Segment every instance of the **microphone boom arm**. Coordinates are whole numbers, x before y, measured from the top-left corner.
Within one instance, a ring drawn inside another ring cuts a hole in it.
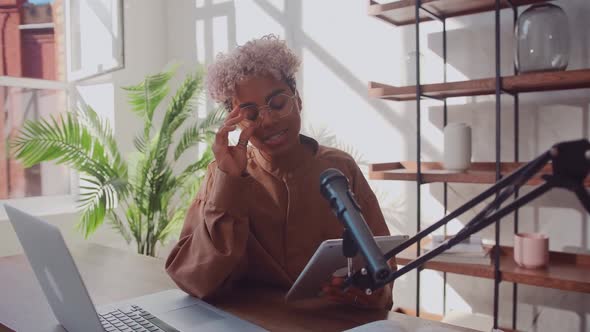
[[[588,213],[590,213],[590,196],[584,186],[584,180],[590,169],[590,142],[585,139],[576,141],[565,142],[554,145],[551,149],[530,162],[524,165],[457,209],[382,256],[387,260],[401,252],[458,216],[495,194],[496,198],[474,217],[453,237],[445,241],[439,246],[416,258],[400,269],[391,273],[388,277],[379,281],[375,281],[368,275],[358,272],[346,279],[343,286],[345,288],[354,285],[373,291],[382,287],[430,260],[488,226],[544,194],[552,188],[559,187],[567,189],[574,192]],[[541,176],[545,182],[530,192],[516,199],[506,206],[501,208],[502,203],[508,199],[522,186],[540,171],[551,160],[554,174]]]

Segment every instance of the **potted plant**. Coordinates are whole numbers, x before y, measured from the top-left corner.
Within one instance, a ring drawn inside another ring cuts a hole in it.
[[[130,243],[134,241],[140,254],[155,256],[157,243],[163,243],[171,235],[176,233],[181,226],[188,208],[213,157],[210,147],[216,128],[222,121],[223,113],[221,109],[211,112],[205,119],[188,121],[196,115],[195,107],[198,95],[202,92],[204,73],[201,68],[194,73],[189,74],[164,107],[163,102],[170,94],[169,82],[176,72],[172,70],[148,76],[139,84],[123,88],[127,91],[131,109],[143,123],[143,130],[134,139],[135,151],[127,160],[123,159],[108,122],[100,118],[92,108],[86,107],[55,117],[26,122],[12,146],[15,156],[27,167],[49,161],[68,166],[80,174],[80,197],[81,219],[77,226],[87,239],[106,220]],[[191,148],[202,142],[207,143],[207,148],[198,159],[187,165],[181,166],[177,161]],[[153,116],[158,111],[164,111],[162,121],[157,126]]]

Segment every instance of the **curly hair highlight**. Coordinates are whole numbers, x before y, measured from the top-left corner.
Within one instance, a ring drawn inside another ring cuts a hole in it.
[[[270,34],[258,39],[252,40],[226,54],[221,53],[217,55],[215,62],[208,67],[207,76],[207,88],[210,96],[216,101],[224,104],[227,109],[231,111],[231,100],[235,93],[236,83],[248,77],[259,75],[271,75],[278,80],[284,80],[294,92],[296,87],[295,76],[301,62],[297,56],[287,45],[285,41],[280,39],[277,35]]]

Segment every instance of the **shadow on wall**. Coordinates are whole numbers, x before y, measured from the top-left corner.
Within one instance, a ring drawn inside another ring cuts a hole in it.
[[[401,117],[394,113],[391,104],[367,96],[367,78],[358,78],[335,56],[330,53],[301,29],[302,1],[285,1],[285,11],[281,11],[268,1],[262,0],[252,1],[265,13],[284,28],[287,41],[296,54],[301,55],[304,49],[312,54],[327,68],[344,82],[347,87],[364,100],[371,110],[376,110],[384,121],[394,128],[402,133],[404,137],[413,137],[415,127],[402,125],[413,122],[413,113],[407,112]],[[212,0],[204,0],[199,7],[194,6],[194,1],[183,2],[183,9],[194,19],[193,23],[198,27],[202,26],[203,31],[196,31],[194,26],[186,26],[187,36],[182,36],[182,40],[199,40],[199,35],[204,37],[202,46],[198,44],[194,47],[195,51],[185,55],[187,59],[191,57],[207,64],[214,60],[214,34],[218,32],[214,30],[213,21],[220,17],[226,17],[227,25],[228,45],[227,49],[231,51],[236,45],[236,24],[235,1],[230,1],[214,4]],[[435,153],[435,147],[424,141],[423,148],[426,153]],[[301,90],[305,83],[301,78],[306,63],[303,63],[298,78],[298,86]],[[362,112],[367,110],[358,110]]]
[[[304,49],[312,54],[327,68],[344,82],[347,87],[365,101],[371,110],[376,110],[384,121],[386,121],[389,125],[402,133],[404,137],[413,137],[415,127],[407,127],[399,124],[413,123],[412,113],[405,111],[403,117],[401,117],[394,113],[390,104],[378,99],[368,97],[367,90],[367,82],[365,78],[361,79],[357,78],[337,57],[331,54],[324,48],[307,34],[303,30],[301,26],[301,1],[285,1],[287,6],[284,10],[288,11],[288,15],[279,11],[267,1],[263,0],[254,0],[254,2],[266,13],[285,28],[285,35],[288,36],[287,41],[291,41],[290,45],[298,54],[302,54]],[[427,142],[424,142],[423,148],[426,153],[435,153],[435,148]],[[297,84],[301,86],[306,83],[299,79]],[[306,63],[302,63],[302,70]],[[294,16],[296,19],[289,18]],[[359,110],[360,113],[365,110]],[[403,142],[400,144],[407,144]]]
[[[176,10],[170,11],[176,15],[169,15],[168,19],[173,21],[176,31],[182,31],[182,36],[169,36],[169,49],[180,62],[189,65],[184,68],[191,68],[199,64],[209,64],[213,62],[217,52],[231,50],[236,47],[236,11],[234,1],[228,1],[222,2],[210,0],[195,1],[183,0],[174,4]],[[212,111],[215,107],[210,99],[206,97],[206,109]],[[219,38],[215,38],[216,33],[227,37],[221,44]]]
[[[341,150],[349,154],[355,160],[357,164],[362,165],[366,165],[368,162],[364,159],[363,154],[354,147],[350,145],[343,142],[337,136],[331,132],[329,128],[323,127],[317,128],[311,125],[307,125],[302,131],[303,135],[307,135],[315,139],[319,144],[324,146],[331,147]]]

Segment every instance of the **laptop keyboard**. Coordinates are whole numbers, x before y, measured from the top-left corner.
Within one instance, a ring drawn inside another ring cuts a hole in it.
[[[180,332],[151,314],[135,304],[127,307],[117,309],[108,313],[99,315],[100,321],[106,332]]]

